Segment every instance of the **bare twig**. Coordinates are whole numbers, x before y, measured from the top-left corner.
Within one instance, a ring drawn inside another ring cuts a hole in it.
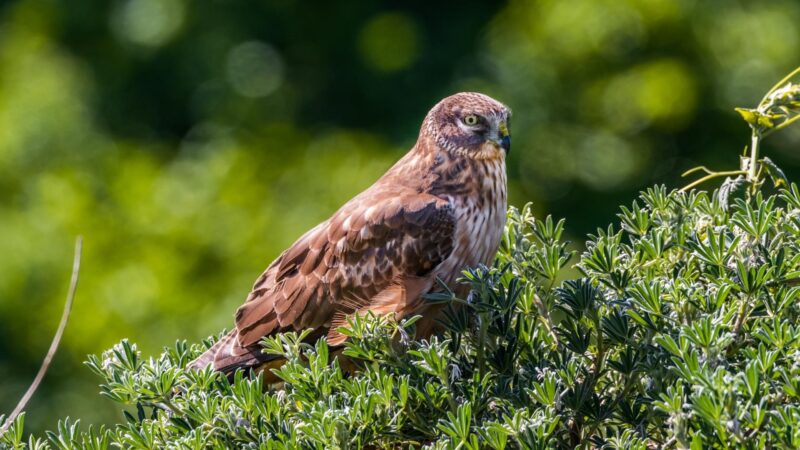
[[[688,170],[681,174],[681,177],[685,177],[693,173],[698,171],[702,171],[710,175],[716,173],[704,166],[698,166]]]
[[[680,189],[681,192],[686,192],[694,187],[707,181],[714,178],[725,176],[731,176],[745,174],[746,172],[742,170],[737,170],[735,171],[729,171],[713,172],[687,185]],[[686,172],[684,175],[691,173],[698,170],[708,170],[706,169],[697,169],[697,168]]]
[[[752,133],[751,139],[750,154],[749,164],[747,174],[747,180],[755,185],[758,180],[757,171],[759,164],[758,165],[759,146],[761,138],[761,132],[757,131],[754,129]]]
[[[740,332],[749,313],[748,309],[749,303],[749,297],[745,296],[743,299],[738,312],[736,321],[734,325],[733,333],[734,341],[738,336]]]
[[[775,127],[768,130],[763,133],[762,137],[765,137],[790,125],[796,121],[800,120],[800,114],[798,114],[793,117],[784,121],[780,124]]]
[[[534,303],[539,312],[539,316],[544,324],[549,334],[557,347],[559,344],[559,340],[557,335],[554,329],[553,323],[548,311],[543,301],[538,294],[534,293],[533,296]]]
[[[69,288],[67,293],[66,300],[59,325],[53,338],[49,349],[35,378],[30,386],[5,422],[0,428],[0,434],[5,433],[17,417],[25,408],[28,402],[35,392],[43,379],[56,352],[69,319],[74,298],[78,283],[81,259],[82,247],[82,237],[78,236],[76,239],[72,270]]]
[[[800,73],[800,67],[796,68],[782,79],[775,84],[764,96],[760,102],[759,106],[763,105],[770,95],[783,86],[784,84],[789,82],[792,78]]]

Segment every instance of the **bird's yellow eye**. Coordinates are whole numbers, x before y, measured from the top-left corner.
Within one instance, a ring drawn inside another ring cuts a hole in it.
[[[469,114],[471,115],[467,115],[464,119],[464,122],[466,125],[473,126],[478,124],[479,120],[477,116],[473,114]]]

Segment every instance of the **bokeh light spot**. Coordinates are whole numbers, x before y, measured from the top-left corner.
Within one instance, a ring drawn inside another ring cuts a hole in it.
[[[579,179],[595,190],[606,191],[618,187],[633,178],[639,168],[641,159],[629,143],[610,133],[599,132],[588,135],[581,143],[577,151],[577,174]]]
[[[643,45],[647,38],[643,17],[632,4],[623,1],[571,0],[542,1],[541,8],[528,8],[528,20],[533,34],[537,35],[553,49],[553,57],[561,60],[566,64],[571,64],[576,61],[595,56],[616,58],[627,54]]]
[[[409,16],[399,13],[388,13],[376,16],[369,20],[362,30],[359,39],[359,50],[361,58],[369,67],[382,72],[395,72],[409,67],[418,58],[419,32],[415,23]]]
[[[773,5],[767,4],[754,8],[723,8],[701,26],[696,26],[696,33],[702,38],[698,41],[707,47],[711,61],[717,64],[715,76],[720,80],[721,89],[729,104],[746,104],[760,97],[764,89],[768,88],[769,83],[754,83],[753,80],[779,79],[797,60],[797,56],[800,51],[800,30],[796,25],[800,19],[800,8],[796,1]]]
[[[659,60],[638,65],[602,83],[604,87],[602,94],[597,97],[592,89],[586,92],[589,98],[602,101],[602,107],[591,109],[602,112],[604,121],[616,130],[634,132],[648,126],[671,130],[679,129],[691,119],[696,108],[696,84],[693,75],[686,66],[676,60]]]
[[[123,39],[136,44],[152,47],[161,46],[170,40],[177,32],[183,23],[185,10],[184,6],[180,0],[126,0],[115,12],[112,16],[112,30]]]
[[[255,98],[267,96],[279,88],[283,84],[285,69],[283,59],[273,47],[260,41],[249,41],[234,47],[228,54],[226,70],[227,74],[227,80],[236,92],[244,97]]]

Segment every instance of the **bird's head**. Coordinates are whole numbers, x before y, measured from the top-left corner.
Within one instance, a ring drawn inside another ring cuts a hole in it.
[[[440,147],[452,153],[477,159],[488,159],[503,158],[510,150],[509,118],[511,114],[508,107],[486,95],[478,93],[466,92],[447,97],[434,106],[428,114],[422,131],[428,133]]]

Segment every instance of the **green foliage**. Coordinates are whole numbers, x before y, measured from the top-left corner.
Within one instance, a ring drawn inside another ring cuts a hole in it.
[[[518,206],[532,200],[538,214],[568,219],[570,240],[579,242],[642,188],[656,182],[676,186],[681,171],[698,163],[721,169],[737,164],[723,156],[742,147],[745,128],[732,106],[755,106],[767,87],[797,64],[800,48],[800,4],[797,0],[737,1],[655,0],[534,0],[450,2],[352,0],[346,3],[275,0],[258,2],[163,0],[13,0],[0,2],[0,379],[0,411],[11,411],[39,367],[57,323],[75,234],[87,237],[81,284],[73,315],[49,376],[30,402],[26,428],[38,433],[68,415],[94,423],[113,423],[114,405],[96,396],[95,377],[80,366],[84,354],[98,353],[127,336],[147,355],[180,338],[195,341],[226,326],[260,272],[295,239],[375,180],[412,145],[424,114],[437,100],[455,91],[478,90],[506,102],[513,110],[513,149],[508,162],[509,200]],[[790,129],[770,140],[761,152],[780,162],[789,179],[800,180],[799,134]]]
[[[183,341],[154,358],[144,359],[134,344],[124,341],[86,364],[103,379],[102,394],[124,407],[125,421],[112,427],[82,427],[77,420],[64,419],[52,433],[24,440],[22,415],[0,441],[8,448],[252,448],[276,449],[313,448],[543,449],[548,448],[797,448],[800,444],[800,328],[796,325],[800,316],[800,188],[793,184],[773,195],[736,198],[726,206],[715,193],[669,191],[660,185],[646,190],[632,206],[621,208],[619,224],[592,234],[576,264],[581,274],[577,279],[557,280],[571,255],[562,239],[564,222],[534,219],[529,207],[512,211],[496,265],[466,271],[462,280],[473,288],[467,299],[450,298],[441,333],[427,340],[412,341],[415,318],[397,323],[387,318],[357,317],[340,330],[349,337],[342,354],[360,368],[347,374],[323,340],[308,343],[304,333],[289,333],[264,340],[265,351],[285,356],[286,364],[273,371],[285,382],[265,388],[260,377],[237,373],[232,381],[210,371],[185,371],[184,365],[213,342],[189,346]]]

